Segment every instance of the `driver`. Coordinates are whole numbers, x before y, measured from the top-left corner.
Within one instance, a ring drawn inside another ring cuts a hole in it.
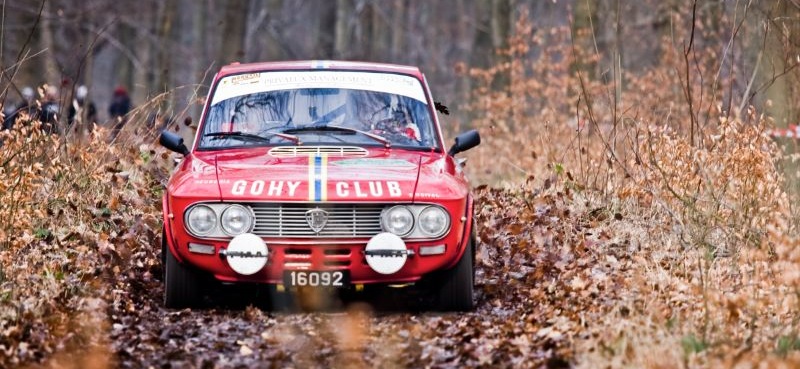
[[[346,121],[349,127],[382,135],[393,136],[398,136],[420,142],[420,131],[412,119],[410,112],[406,106],[400,102],[397,96],[380,92],[364,91],[350,91],[348,95],[347,114],[350,118]]]

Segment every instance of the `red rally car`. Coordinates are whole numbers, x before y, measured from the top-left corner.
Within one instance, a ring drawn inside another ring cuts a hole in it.
[[[436,109],[423,74],[415,67],[372,63],[329,61],[301,61],[227,65],[214,78],[191,150],[176,133],[162,132],[160,144],[185,156],[172,175],[163,198],[164,235],[165,305],[171,308],[190,307],[198,303],[204,289],[204,274],[222,282],[271,284],[279,291],[313,287],[363,289],[364,285],[406,285],[431,292],[440,310],[467,310],[473,307],[474,255],[473,201],[466,178],[454,156],[481,143],[477,130],[460,134],[449,149],[445,149]]]

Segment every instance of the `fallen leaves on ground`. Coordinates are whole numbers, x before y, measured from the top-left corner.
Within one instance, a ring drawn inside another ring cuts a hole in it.
[[[471,313],[442,313],[407,311],[381,309],[381,302],[364,295],[364,304],[358,299],[331,312],[278,312],[253,308],[229,310],[213,306],[206,310],[167,311],[161,307],[162,284],[157,281],[144,282],[134,273],[133,278],[121,278],[110,314],[113,324],[112,337],[120,366],[131,367],[169,365],[173,367],[227,367],[250,366],[344,367],[567,367],[573,357],[574,341],[583,338],[587,324],[615,307],[615,292],[624,286],[625,263],[631,263],[624,246],[607,243],[587,222],[578,233],[572,224],[585,216],[579,213],[566,218],[561,210],[571,201],[569,195],[555,192],[542,196],[534,196],[527,190],[516,191],[483,189],[478,192],[479,249],[477,279],[477,308]],[[402,290],[383,294],[380,298],[403,300]],[[510,225],[524,225],[521,231]],[[154,248],[150,258],[158,256]]]

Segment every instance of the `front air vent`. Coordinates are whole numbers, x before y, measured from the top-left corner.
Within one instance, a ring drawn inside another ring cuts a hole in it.
[[[279,157],[283,158],[288,157],[292,157],[307,156],[313,154],[326,154],[331,157],[365,157],[368,153],[366,149],[360,147],[346,146],[281,146],[270,149],[269,154],[274,157]]]
[[[255,216],[255,225],[252,232],[261,237],[296,238],[349,238],[358,237],[367,238],[381,232],[381,216],[384,206],[372,204],[306,204],[252,203],[251,207]],[[310,228],[307,218],[307,212],[313,209],[323,209],[327,214],[327,223],[318,233]]]

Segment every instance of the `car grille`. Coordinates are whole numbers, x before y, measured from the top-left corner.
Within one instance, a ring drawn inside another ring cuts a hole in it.
[[[338,204],[334,205],[296,204],[279,204],[265,203],[250,205],[255,215],[255,225],[252,233],[262,237],[300,238],[304,237],[321,238],[370,237],[381,232],[380,216],[384,206],[369,204]],[[318,233],[313,232],[306,219],[306,212],[314,208],[319,208],[328,212],[328,219],[324,228]]]
[[[274,157],[291,157],[306,156],[310,154],[328,154],[328,156],[343,157],[363,157],[367,155],[367,150],[361,147],[343,146],[280,146],[270,149],[269,154]]]

